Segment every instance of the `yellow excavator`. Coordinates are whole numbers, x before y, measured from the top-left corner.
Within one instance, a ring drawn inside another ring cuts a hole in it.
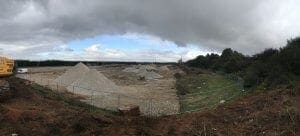
[[[5,77],[13,75],[14,67],[14,61],[5,57],[1,57],[0,55],[0,102],[1,102],[6,99],[11,95],[9,82],[3,77]]]
[[[4,77],[13,75],[14,67],[14,61],[6,57],[1,57],[0,55],[0,77]]]

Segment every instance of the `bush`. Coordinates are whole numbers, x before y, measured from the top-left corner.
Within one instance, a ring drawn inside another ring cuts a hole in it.
[[[294,80],[299,78],[292,78],[295,76],[300,76],[300,37],[288,40],[287,45],[279,50],[275,49],[268,49],[251,57],[247,57],[242,54],[235,51],[229,48],[223,50],[221,56],[214,54],[208,54],[205,56],[201,55],[194,59],[187,62],[187,65],[194,67],[209,69],[216,71],[221,71],[227,73],[243,73],[242,76],[245,81],[244,84],[245,87],[252,87],[257,86],[261,84],[265,85],[266,87],[270,87],[284,84],[288,85]]]

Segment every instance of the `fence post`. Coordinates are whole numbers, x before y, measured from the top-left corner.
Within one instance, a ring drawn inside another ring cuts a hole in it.
[[[58,88],[58,83],[56,83],[56,90],[59,91]]]
[[[179,98],[179,113],[183,113],[184,111],[184,106],[181,104],[183,103],[182,100],[183,102],[182,98]]]
[[[120,107],[120,93],[118,96],[118,107]]]
[[[152,116],[152,101],[153,101],[151,97],[150,100],[150,107],[149,105],[150,109],[150,116]]]
[[[92,91],[91,94],[91,103],[93,106],[93,100],[94,90],[90,90]]]
[[[94,106],[93,98],[94,96],[94,90],[92,90],[91,100],[91,104]]]
[[[104,108],[104,95],[102,93],[101,98],[101,108]]]

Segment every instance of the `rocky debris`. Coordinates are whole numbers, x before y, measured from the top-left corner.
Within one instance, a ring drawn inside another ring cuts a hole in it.
[[[162,78],[164,77],[159,74],[155,72],[151,71],[150,72],[146,71],[142,71],[138,73],[138,76],[143,77],[147,80],[152,80]]]
[[[31,81],[27,80],[28,81],[24,81],[24,84],[27,86],[31,85],[33,83]]]
[[[140,111],[139,106],[133,105],[128,105],[120,107],[118,109],[121,115],[124,116],[138,116],[140,115]]]
[[[220,104],[225,103],[225,100],[222,100],[219,102]]]
[[[175,73],[174,76],[176,78],[180,78],[186,75],[186,73],[182,71],[179,71]]]
[[[10,87],[9,88],[9,83],[5,80],[0,80],[0,92],[8,91]]]
[[[138,68],[140,69],[144,69],[148,71],[153,71],[157,72],[158,70],[155,66],[149,65],[142,65]]]
[[[137,66],[131,66],[133,67],[128,67],[122,70],[123,72],[134,73],[138,73],[139,69]]]
[[[0,80],[0,101],[3,101],[7,99],[11,94],[10,90],[10,86],[8,82],[5,80]]]
[[[136,73],[139,77],[141,80],[141,78],[145,78],[147,80],[152,80],[162,78],[164,77],[157,73],[157,71],[158,71],[156,67],[149,65],[136,65],[134,66],[125,68],[123,71],[124,72]]]
[[[169,66],[163,66],[159,67],[159,70],[163,71],[166,72],[164,71],[169,71],[171,70],[167,67]]]

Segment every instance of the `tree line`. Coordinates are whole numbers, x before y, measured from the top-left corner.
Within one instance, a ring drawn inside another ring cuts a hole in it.
[[[279,85],[285,85],[292,86],[298,83],[294,82],[299,80],[300,70],[300,37],[299,37],[288,40],[286,46],[279,49],[267,49],[260,53],[251,56],[247,56],[240,53],[229,48],[224,49],[221,55],[216,54],[212,53],[205,56],[201,55],[192,60],[186,62],[186,65],[193,67],[201,68],[206,69],[210,69],[214,71],[221,71],[230,74],[236,74],[244,79],[244,86],[249,88],[254,87],[260,86],[267,87],[273,87]]]
[[[40,61],[22,60],[15,60],[16,69],[18,67],[37,67],[54,66],[73,66],[79,63],[80,62],[84,63],[85,65],[92,66],[97,66],[105,64],[124,64],[128,65],[135,64],[151,64],[154,62],[132,62],[114,61],[73,61],[55,60],[46,60]],[[172,62],[155,62],[155,64],[163,65],[166,64],[176,64]]]

